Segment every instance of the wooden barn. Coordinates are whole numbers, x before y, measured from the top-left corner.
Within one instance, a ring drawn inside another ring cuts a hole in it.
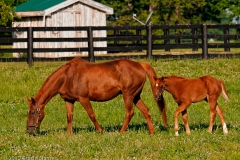
[[[109,7],[99,3],[92,0],[31,0],[16,7],[16,13],[22,17],[21,21],[12,23],[12,27],[65,27],[88,26],[106,26],[106,14],[113,14],[113,9]],[[87,31],[67,31],[53,32],[47,31],[45,32],[34,32],[34,38],[62,38],[87,37]],[[87,42],[34,42],[34,48],[75,48],[87,47]],[[87,52],[60,52],[44,53],[34,53],[34,57],[67,57],[78,56],[83,54],[87,54]],[[15,32],[13,37],[18,38],[27,38],[27,32]],[[94,31],[93,37],[106,37],[106,31]],[[27,48],[27,43],[14,43],[12,48]],[[106,47],[108,43],[104,42],[94,42],[94,47]],[[103,52],[96,52],[93,54],[107,54],[104,50]],[[14,53],[14,57],[18,57],[20,53]]]

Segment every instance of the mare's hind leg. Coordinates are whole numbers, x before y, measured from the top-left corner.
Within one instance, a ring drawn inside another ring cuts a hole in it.
[[[142,98],[135,98],[134,100],[134,104],[137,106],[144,116],[146,120],[148,125],[149,133],[150,135],[154,133],[154,128],[151,118],[149,111],[149,110],[142,100],[140,99]]]
[[[216,109],[217,113],[219,116],[220,117],[223,129],[223,133],[226,134],[228,133],[228,130],[224,119],[224,115],[222,110],[217,103]]]
[[[96,119],[96,117],[92,108],[89,98],[79,98],[79,101],[86,111],[89,116],[91,120],[94,124],[96,129],[101,133],[102,131],[102,129]]]
[[[68,127],[67,127],[69,134],[72,134],[72,126],[73,114],[74,106],[74,102],[65,100],[66,109],[67,113],[67,119]]]
[[[120,131],[120,133],[123,133],[127,128],[130,121],[134,114],[133,105],[133,100],[132,96],[127,96],[123,94],[123,98],[126,111],[126,115],[125,120]]]

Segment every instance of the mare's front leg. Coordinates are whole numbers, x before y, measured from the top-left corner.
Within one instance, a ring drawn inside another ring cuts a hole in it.
[[[65,100],[66,109],[67,113],[67,119],[68,127],[67,127],[69,134],[72,134],[72,125],[73,115],[74,105],[74,101],[69,101]]]
[[[81,97],[80,96],[79,101],[86,111],[91,120],[94,124],[96,129],[101,133],[102,131],[102,129],[96,119],[96,117],[92,108],[89,98],[85,98]]]
[[[148,125],[149,133],[150,135],[154,133],[154,128],[151,118],[149,111],[149,110],[142,100],[140,98],[136,100],[135,98],[134,102],[136,106],[137,106],[144,116],[146,120]]]
[[[178,129],[179,131],[178,122],[178,117],[180,113],[182,113],[183,119],[185,126],[185,127],[187,134],[190,134],[190,130],[188,124],[187,114],[186,109],[189,105],[190,106],[191,103],[189,103],[185,102],[181,104],[180,103],[178,108],[174,113],[174,124],[175,136],[179,136]]]

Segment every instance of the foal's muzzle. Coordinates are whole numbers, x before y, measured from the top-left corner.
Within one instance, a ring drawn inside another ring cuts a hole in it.
[[[158,94],[154,97],[155,101],[160,101],[162,96],[161,97],[162,93],[160,93]]]

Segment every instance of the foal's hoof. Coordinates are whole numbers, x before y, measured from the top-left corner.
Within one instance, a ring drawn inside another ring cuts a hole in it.
[[[225,135],[228,134],[228,130],[226,129],[227,130],[223,130],[223,132]]]
[[[224,124],[223,127],[223,132],[225,135],[228,134],[228,130],[226,124]]]
[[[176,133],[175,131],[175,136],[179,136],[178,130]]]

